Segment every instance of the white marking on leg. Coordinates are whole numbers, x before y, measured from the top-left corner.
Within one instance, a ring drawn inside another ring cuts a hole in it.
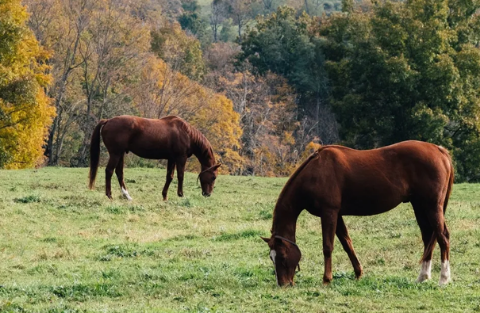
[[[447,261],[441,263],[441,274],[439,284],[441,286],[445,285],[451,281],[451,277],[450,270],[449,260],[445,260]]]
[[[422,282],[431,278],[431,271],[432,261],[430,260],[428,261],[426,261],[422,262],[422,265],[420,273],[418,277],[417,282]]]
[[[131,196],[129,194],[127,190],[122,187],[121,190],[122,188],[122,193],[129,201],[133,200]]]
[[[279,285],[278,280],[276,269],[275,259],[276,257],[276,252],[275,250],[271,250],[270,253],[270,257],[274,265],[275,272],[275,276],[277,284],[278,285]]]

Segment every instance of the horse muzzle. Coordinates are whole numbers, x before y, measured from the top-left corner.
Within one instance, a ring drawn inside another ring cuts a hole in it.
[[[296,284],[292,281],[294,280],[290,281],[280,283],[280,282],[276,284],[280,287],[291,287],[295,285]]]
[[[211,193],[202,192],[202,195],[205,197],[210,197],[211,195]]]

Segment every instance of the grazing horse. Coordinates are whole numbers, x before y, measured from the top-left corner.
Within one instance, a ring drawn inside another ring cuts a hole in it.
[[[211,145],[203,134],[181,118],[174,116],[170,116],[159,119],[149,119],[124,115],[109,119],[101,120],[96,126],[91,137],[89,187],[93,189],[98,167],[100,152],[100,135],[109,153],[109,160],[105,171],[106,175],[106,194],[111,200],[111,178],[115,170],[123,195],[129,200],[132,200],[125,185],[123,178],[124,155],[130,151],[141,157],[151,159],[168,159],[166,182],[162,192],[163,200],[167,200],[167,194],[169,186],[174,176],[175,166],[177,170],[178,188],[177,192],[178,196],[183,197],[183,183],[186,161],[192,154],[196,156],[201,164],[201,171],[199,175],[203,196],[211,196],[220,163],[217,165]]]
[[[274,210],[271,238],[262,238],[269,246],[278,285],[294,284],[295,267],[300,263],[301,251],[295,242],[296,220],[303,209],[321,218],[324,261],[324,285],[332,281],[332,255],[335,233],[350,259],[357,279],[362,275],[362,267],[356,255],[342,215],[367,216],[387,212],[401,203],[411,202],[421,232],[424,245],[421,271],[417,281],[421,282],[431,277],[431,263],[434,246],[438,240],[441,251],[441,274],[439,284],[444,285],[450,281],[449,250],[449,234],[444,217],[452,187],[454,176],[451,158],[447,150],[437,145],[416,141],[406,141],[385,147],[371,150],[360,151],[341,146],[324,146],[309,157],[294,173],[287,182],[279,197]]]

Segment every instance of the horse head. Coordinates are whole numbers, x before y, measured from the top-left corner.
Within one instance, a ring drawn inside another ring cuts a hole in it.
[[[301,252],[297,244],[292,241],[282,237],[272,235],[272,238],[267,238],[261,237],[268,245],[270,249],[270,257],[274,265],[277,283],[279,286],[294,285],[295,268],[300,269],[299,262],[301,258]]]
[[[209,197],[213,191],[214,186],[217,175],[218,169],[221,165],[221,163],[219,163],[202,171],[199,175],[198,178],[200,180],[202,191],[202,195],[206,197]]]

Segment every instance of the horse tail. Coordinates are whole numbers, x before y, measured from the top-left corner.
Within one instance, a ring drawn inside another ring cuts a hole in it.
[[[448,180],[448,184],[443,206],[443,214],[445,215],[446,210],[448,205],[449,198],[451,194],[454,180],[454,169],[452,159],[448,151],[444,147],[439,147],[440,152],[446,156],[447,156],[449,163],[450,172]],[[425,250],[421,261],[427,261],[427,257],[431,255],[436,243],[437,238],[434,232]],[[444,221],[444,232],[447,237],[449,237],[448,227]]]
[[[90,160],[89,183],[89,188],[93,190],[99,164],[100,154],[100,142],[101,130],[108,120],[102,119],[96,126],[94,130],[91,138],[90,147]]]
[[[449,199],[452,191],[452,187],[454,182],[454,169],[450,155],[448,154],[450,166],[450,174],[448,183],[447,192],[445,197],[443,209],[443,213],[445,214]]]

